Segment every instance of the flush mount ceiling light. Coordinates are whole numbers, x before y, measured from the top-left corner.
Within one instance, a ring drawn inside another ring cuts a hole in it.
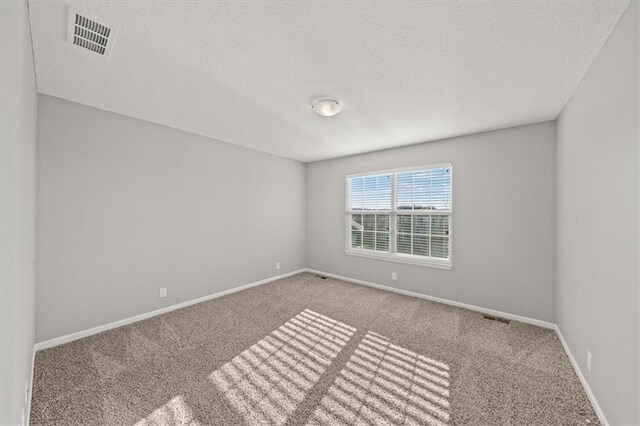
[[[316,99],[312,104],[312,109],[317,113],[322,116],[328,117],[333,116],[339,113],[342,108],[342,104],[338,100],[329,98]]]

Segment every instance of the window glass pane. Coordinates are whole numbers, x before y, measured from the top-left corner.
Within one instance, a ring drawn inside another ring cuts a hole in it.
[[[362,244],[362,232],[363,228],[362,221],[362,214],[351,214],[351,248],[361,248]]]
[[[364,210],[375,210],[377,201],[377,176],[365,176],[364,179],[363,200]]]
[[[362,230],[362,214],[352,214],[351,217],[351,225],[352,229],[355,229]]]
[[[413,172],[404,172],[397,174],[397,210],[403,210],[412,209],[412,196],[413,176]]]
[[[363,248],[365,249],[374,250],[375,248],[375,232],[364,231],[363,238]]]
[[[397,228],[399,233],[411,233],[412,231],[412,219],[411,215],[398,215],[397,218]]]
[[[364,181],[362,177],[351,178],[351,189],[350,187],[351,195],[351,210],[362,210],[364,206],[363,205],[363,199]]]
[[[431,223],[431,235],[449,235],[449,216],[432,216]]]
[[[363,216],[363,220],[364,230],[373,231],[375,230],[375,216],[377,215],[371,214],[364,214]]]
[[[438,210],[451,209],[452,188],[451,187],[451,169],[447,167],[447,168],[432,169],[431,188],[431,203],[432,209]]]
[[[388,232],[389,230],[389,215],[387,214],[380,214],[376,215],[376,231],[381,231]]]
[[[406,254],[410,254],[412,253],[411,242],[411,235],[409,234],[398,234],[397,239],[397,252],[400,253]]]
[[[431,237],[431,256],[439,258],[448,258],[449,256],[448,241],[448,237]]]
[[[362,231],[352,230],[351,233],[351,247],[354,248],[361,249],[362,247]]]
[[[391,191],[392,183],[391,174],[381,175],[377,177],[377,202],[376,206],[378,210],[391,210]]]
[[[421,256],[429,256],[429,240],[428,242],[429,237],[425,235],[413,235],[413,254]]]
[[[429,224],[430,220],[429,216],[425,215],[417,215],[413,217],[413,233],[416,234],[425,234],[425,235],[429,233]]]
[[[413,172],[413,184],[412,188],[413,192],[412,203],[414,209],[430,209],[431,189],[431,170],[422,170]]]
[[[397,174],[397,206],[398,210],[408,209],[419,210],[436,210],[451,209],[451,170],[448,166],[443,168],[428,169],[405,172],[401,172]]]
[[[376,250],[388,252],[389,250],[389,234],[385,232],[379,232],[377,233],[376,234]]]

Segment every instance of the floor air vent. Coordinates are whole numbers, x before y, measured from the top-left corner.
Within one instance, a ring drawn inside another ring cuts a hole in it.
[[[510,324],[510,320],[505,318],[491,315],[487,314],[485,314],[482,316],[486,319],[496,321],[507,324]]]
[[[68,40],[73,44],[103,56],[106,56],[110,51],[113,44],[113,38],[114,32],[110,27],[90,19],[74,10],[73,8],[69,7],[68,26]]]

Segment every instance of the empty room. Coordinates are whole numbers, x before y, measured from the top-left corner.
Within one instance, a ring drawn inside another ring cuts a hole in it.
[[[197,1],[157,0],[1,0],[0,173],[0,425],[640,425],[640,0],[401,0]]]

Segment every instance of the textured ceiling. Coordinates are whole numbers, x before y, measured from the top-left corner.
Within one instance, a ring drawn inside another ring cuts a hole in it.
[[[72,3],[78,12],[118,30],[110,57],[103,57],[66,42],[67,7],[64,2],[29,0],[39,92],[302,161],[313,161],[556,118],[629,3],[625,1],[481,1],[393,2],[333,1],[265,2],[85,1]],[[332,118],[319,117],[310,109],[310,101],[317,96],[335,96],[345,104],[342,113]]]

